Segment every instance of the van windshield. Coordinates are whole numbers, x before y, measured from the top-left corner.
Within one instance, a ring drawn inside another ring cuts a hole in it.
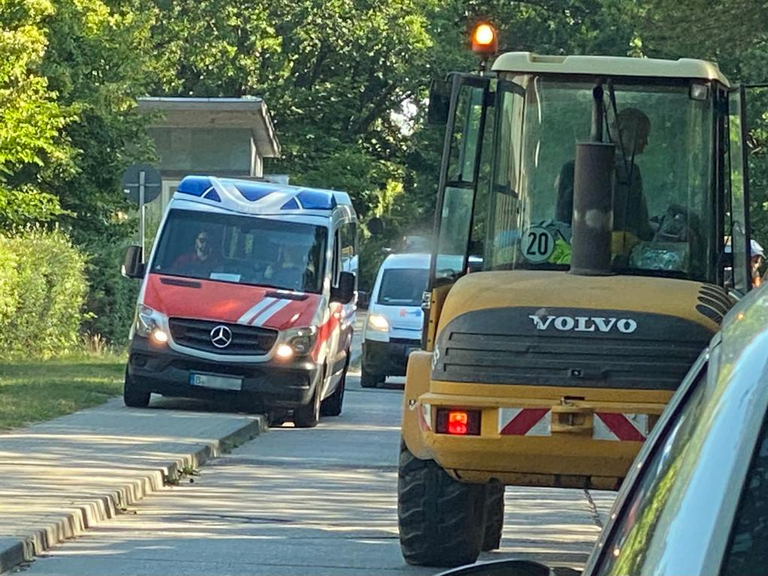
[[[322,292],[327,233],[325,227],[302,223],[235,215],[205,213],[173,209],[169,214],[150,269],[151,272],[183,277],[272,287],[297,291],[318,293]]]
[[[428,275],[428,269],[390,269],[384,271],[381,282],[377,304],[387,305],[410,306],[421,306],[423,292],[427,289]]]

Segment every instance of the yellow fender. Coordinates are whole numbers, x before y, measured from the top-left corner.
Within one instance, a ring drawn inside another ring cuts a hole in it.
[[[421,432],[423,408],[419,400],[422,395],[429,392],[430,386],[432,353],[424,351],[416,351],[410,354],[407,368],[404,395],[402,423],[402,435],[406,445],[412,454],[421,459],[434,459],[434,454],[424,442],[424,438]],[[431,413],[426,416],[431,418]]]

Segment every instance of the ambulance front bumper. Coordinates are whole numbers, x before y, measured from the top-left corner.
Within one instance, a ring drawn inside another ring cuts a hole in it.
[[[250,407],[268,409],[278,408],[291,409],[308,404],[322,377],[322,368],[307,357],[289,361],[271,360],[258,363],[238,362],[233,358],[224,362],[205,359],[176,351],[167,346],[159,347],[140,337],[134,337],[130,347],[128,366],[128,374],[134,385],[147,391],[167,396],[216,399],[236,399],[246,401]]]

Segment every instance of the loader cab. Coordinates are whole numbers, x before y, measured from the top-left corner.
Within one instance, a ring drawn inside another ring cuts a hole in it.
[[[432,290],[453,282],[466,272],[466,259],[472,251],[483,254],[484,271],[511,270],[570,271],[573,242],[574,194],[576,143],[597,139],[614,148],[610,274],[665,277],[724,286],[738,297],[748,291],[752,284],[749,271],[748,196],[744,151],[744,88],[732,88],[714,64],[693,60],[666,61],[584,56],[541,56],[529,53],[508,53],[497,58],[491,75],[453,74],[434,91],[434,101],[445,101],[447,88],[450,92],[444,152],[435,222],[437,242],[429,283]],[[594,92],[602,90],[602,108],[595,123]],[[725,251],[724,238],[733,236],[733,256]],[[727,267],[735,270],[726,278]]]

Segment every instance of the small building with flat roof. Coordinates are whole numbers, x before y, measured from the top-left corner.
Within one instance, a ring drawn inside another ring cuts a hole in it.
[[[225,178],[258,179],[263,177],[264,159],[278,157],[280,153],[280,144],[266,103],[260,97],[222,98],[146,97],[138,99],[138,111],[151,117],[148,131],[154,142],[159,161],[156,165],[162,177],[162,190],[158,199],[146,205],[147,239],[151,243],[164,211],[182,179],[189,174],[204,174]],[[279,180],[287,184],[288,178],[283,175]]]
[[[138,99],[138,112],[152,116],[148,132],[154,141],[159,160],[158,168],[163,178],[162,204],[166,205],[182,178],[190,174],[208,174],[221,177],[244,178],[263,178],[263,159],[280,156],[280,145],[266,103],[259,97],[229,98],[146,97]]]

